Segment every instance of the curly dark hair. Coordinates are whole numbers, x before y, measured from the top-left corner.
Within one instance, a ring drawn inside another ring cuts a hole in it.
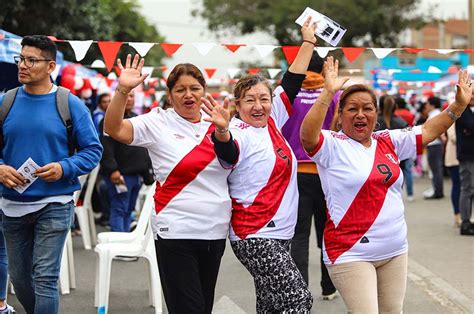
[[[32,35],[30,36],[25,36],[22,40],[21,45],[22,47],[27,46],[35,47],[41,50],[42,51],[42,55],[46,58],[54,61],[56,60],[57,50],[56,44],[48,37],[44,35]]]

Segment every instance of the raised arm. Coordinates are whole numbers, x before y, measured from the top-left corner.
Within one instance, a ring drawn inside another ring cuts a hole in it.
[[[461,70],[459,74],[455,101],[445,110],[438,115],[425,122],[422,127],[422,144],[424,146],[440,136],[443,133],[452,125],[457,118],[459,118],[466,108],[470,101],[472,94],[471,78],[467,70]]]
[[[304,148],[308,152],[314,151],[318,144],[322,126],[331,101],[335,93],[340,90],[348,78],[338,78],[338,60],[334,61],[333,57],[331,56],[327,58],[324,64],[325,82],[324,88],[320,95],[315,102],[305,117],[300,130],[301,141]]]
[[[127,97],[129,92],[143,82],[149,74],[142,75],[141,72],[145,60],[140,58],[138,54],[136,54],[132,61],[130,53],[127,57],[125,67],[123,67],[121,62],[118,58],[117,62],[121,72],[119,79],[119,84],[110,104],[107,109],[104,120],[104,131],[116,140],[129,145],[133,140],[133,129],[132,124],[128,121],[123,119]]]
[[[316,26],[317,28],[316,22],[311,23],[311,18],[310,15],[303,25],[301,29],[301,33],[303,41],[295,59],[289,68],[289,71],[296,74],[306,74],[307,69],[309,65],[313,51],[316,46],[317,40],[315,34]]]

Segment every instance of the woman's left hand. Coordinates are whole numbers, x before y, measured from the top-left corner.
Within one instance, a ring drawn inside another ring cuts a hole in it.
[[[459,73],[456,95],[455,100],[456,98],[456,102],[464,107],[470,102],[472,95],[472,90],[473,86],[471,85],[472,83],[471,77],[467,70],[460,70]]]
[[[202,103],[201,107],[209,116],[209,118],[204,118],[204,120],[213,123],[219,130],[224,130],[228,129],[230,116],[230,113],[228,109],[229,103],[229,99],[226,97],[222,106],[217,102],[214,99],[210,94],[206,94],[206,98],[201,98]]]

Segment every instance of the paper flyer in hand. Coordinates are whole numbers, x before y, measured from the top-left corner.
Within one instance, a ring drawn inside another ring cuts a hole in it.
[[[345,33],[347,28],[345,28],[326,16],[308,7],[307,7],[301,15],[295,21],[298,25],[302,26],[306,20],[308,16],[311,16],[311,22],[317,22],[316,35],[325,41],[333,46],[337,46],[340,41]]]
[[[26,184],[22,186],[18,186],[13,189],[17,191],[17,192],[21,194],[22,193],[35,181],[39,178],[35,175],[36,170],[40,168],[40,166],[34,161],[30,158],[28,158],[17,170],[26,180]]]

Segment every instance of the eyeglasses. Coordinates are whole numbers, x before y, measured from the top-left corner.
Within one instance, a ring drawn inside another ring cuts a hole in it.
[[[19,55],[13,57],[14,61],[17,65],[20,65],[21,62],[24,62],[25,66],[29,68],[33,67],[34,66],[36,62],[46,61],[48,62],[54,60],[48,59],[38,59],[31,57],[26,57]]]

